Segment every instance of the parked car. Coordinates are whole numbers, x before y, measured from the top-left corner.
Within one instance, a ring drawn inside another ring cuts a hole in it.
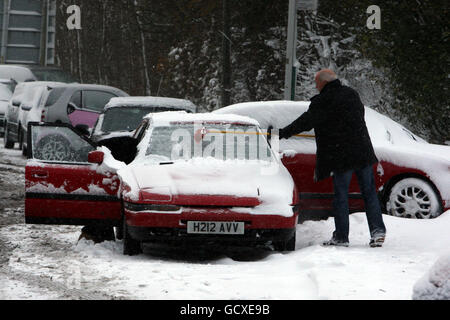
[[[118,88],[109,86],[90,84],[67,84],[65,85],[56,87],[49,91],[46,102],[42,110],[43,116],[43,121],[48,122],[55,122],[68,123],[74,126],[78,124],[84,124],[92,128],[106,105],[113,97],[124,97],[129,95]]]
[[[43,91],[46,86],[58,84],[53,82],[46,82],[34,81],[32,82],[23,82],[18,84],[10,100],[5,114],[4,131],[4,142],[5,148],[13,148],[15,143],[19,141],[19,149],[21,149],[23,141],[26,136],[26,126],[23,124],[26,118],[28,111],[32,109],[33,105],[36,107],[40,102],[43,95]]]
[[[126,93],[119,89],[108,86],[89,84],[75,84],[53,83],[46,86],[43,92],[42,101],[36,108],[32,109],[30,121],[36,121],[62,123],[67,123],[73,125],[74,127],[81,126],[88,128],[92,128],[96,122],[100,114],[111,98],[117,97],[128,96]],[[26,129],[22,129],[24,133],[21,146],[25,155],[28,144]],[[23,136],[19,135],[19,138]]]
[[[0,84],[8,87],[9,90],[13,93],[17,84],[17,82],[13,79],[4,79],[0,78]]]
[[[7,79],[14,79],[18,83],[22,82],[39,81],[51,81],[69,83],[78,82],[78,80],[70,74],[57,67],[51,66],[27,65],[22,65],[0,64],[0,78]]]
[[[26,184],[25,217],[27,223],[42,224],[64,224],[118,226],[117,238],[123,238],[124,254],[138,254],[142,242],[191,242],[200,244],[271,245],[278,250],[295,250],[295,232],[298,218],[297,193],[292,177],[273,152],[261,132],[256,121],[246,117],[225,115],[191,114],[184,112],[164,112],[147,115],[132,137],[123,137],[131,142],[125,145],[128,154],[133,154],[133,159],[120,162],[112,157],[106,146],[96,150],[94,143],[67,124],[56,124],[29,123],[30,149],[25,175]],[[63,136],[70,144],[53,144],[57,137]],[[63,146],[71,150],[61,157]]]
[[[370,108],[366,107],[365,117],[371,139],[377,156],[380,162],[373,167],[379,196],[384,212],[400,217],[415,218],[431,218],[439,216],[443,211],[450,209],[450,146],[430,144],[394,121]],[[316,159],[316,146],[313,131],[297,135],[287,140],[283,139],[279,141],[279,148],[283,154],[282,161],[292,175],[300,194],[301,215],[309,217],[325,217],[331,215],[333,194],[332,178],[315,183],[313,178]],[[309,102],[270,101],[268,102],[253,102],[237,104],[214,111],[215,114],[234,114],[248,116],[258,120],[262,128],[267,128],[271,125],[276,128],[282,128],[289,124],[309,108]],[[351,182],[349,190],[350,195],[349,204],[351,212],[365,211],[364,205],[355,175]]]
[[[168,111],[178,111],[183,110],[189,112],[196,112],[196,107],[190,100],[161,97],[154,97],[149,96],[145,97],[124,97],[112,98],[105,107],[103,112],[99,117],[96,124],[92,130],[91,139],[96,142],[118,136],[127,135],[132,135],[134,131],[141,122],[144,116],[150,113]]]
[[[4,133],[5,120],[5,116],[8,106],[9,100],[10,100],[12,96],[12,91],[11,93],[10,87],[0,82],[0,135],[3,135]]]

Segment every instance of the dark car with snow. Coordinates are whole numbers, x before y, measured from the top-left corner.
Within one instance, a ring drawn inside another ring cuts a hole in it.
[[[75,77],[58,67],[54,66],[26,65],[0,64],[0,78],[5,79],[13,79],[18,83],[22,82],[39,81],[44,81],[61,82],[68,83],[79,82]]]
[[[298,219],[297,192],[292,178],[271,148],[256,121],[247,117],[232,115],[192,114],[184,112],[162,112],[147,115],[131,137],[122,137],[128,140],[122,147],[127,149],[114,158],[111,151],[104,146],[97,148],[96,144],[68,124],[53,125],[38,123],[29,123],[29,138],[31,142],[25,175],[26,185],[25,216],[27,223],[44,224],[67,224],[117,227],[117,236],[123,240],[125,254],[138,254],[144,242],[160,242],[171,243],[190,242],[199,244],[252,245],[271,246],[278,250],[295,250],[295,232]],[[62,157],[54,157],[57,145],[51,143],[59,136],[70,137],[69,151],[61,153]],[[39,145],[45,138],[48,143]]]
[[[373,168],[377,188],[382,207],[386,213],[399,217],[416,218],[432,218],[438,216],[444,211],[450,208],[450,146],[430,144],[391,119],[366,106],[365,111],[365,118],[374,149],[379,161]],[[325,217],[331,215],[333,194],[332,178],[318,182],[314,182],[314,172],[316,161],[316,148],[314,130],[294,136],[289,139],[283,139],[279,141],[279,148],[283,155],[282,161],[291,174],[300,193],[301,216],[316,217]],[[232,114],[248,116],[258,120],[262,128],[267,128],[271,125],[276,128],[284,128],[307,110],[310,102],[274,101],[267,102],[250,102],[233,105],[214,111],[215,114]],[[359,188],[356,177],[352,177],[349,189],[349,207],[352,212],[365,211],[364,203]]]
[[[114,137],[127,136],[131,136],[142,120],[144,116],[150,113],[169,111],[184,111],[192,113],[196,112],[196,107],[190,100],[162,97],[143,96],[145,97],[132,96],[134,97],[120,97],[112,98],[105,107],[102,114],[101,113],[91,133],[91,139],[96,142],[109,139]]]

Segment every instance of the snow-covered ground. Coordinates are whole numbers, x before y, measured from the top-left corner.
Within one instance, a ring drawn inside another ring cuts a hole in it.
[[[368,228],[364,212],[353,214],[350,218],[350,244],[349,248],[321,247],[322,241],[329,239],[334,228],[333,218],[323,221],[309,221],[297,226],[297,248],[295,252],[283,253],[250,249],[237,252],[222,252],[206,251],[199,248],[180,249],[164,246],[148,246],[144,254],[132,257],[122,255],[122,241],[97,243],[83,239],[78,241],[81,227],[24,225],[24,203],[11,201],[0,207],[0,299],[187,299],[191,300],[232,299],[412,299],[415,284],[425,276],[439,258],[448,254],[450,243],[450,210],[433,220],[413,220],[384,216],[388,234],[385,245],[381,248],[370,248]],[[12,169],[17,186],[23,183],[23,161],[18,150],[5,152],[0,142],[0,174]],[[12,187],[6,184],[7,175],[1,175],[0,194]]]

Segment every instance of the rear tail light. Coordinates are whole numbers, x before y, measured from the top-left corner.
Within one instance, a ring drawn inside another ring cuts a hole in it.
[[[45,108],[43,108],[41,112],[41,116],[40,121],[42,122],[46,122],[44,121],[45,119]]]

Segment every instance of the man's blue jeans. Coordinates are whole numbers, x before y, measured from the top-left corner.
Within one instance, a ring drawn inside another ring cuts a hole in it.
[[[336,229],[332,237],[341,242],[348,242],[349,228],[349,216],[348,191],[353,172],[355,172],[358,179],[358,183],[365,203],[366,214],[368,222],[371,237],[385,235],[386,231],[382,216],[379,200],[377,196],[372,166],[370,165],[364,168],[339,173],[335,172],[333,174],[334,196],[333,207],[334,211],[335,225]]]

